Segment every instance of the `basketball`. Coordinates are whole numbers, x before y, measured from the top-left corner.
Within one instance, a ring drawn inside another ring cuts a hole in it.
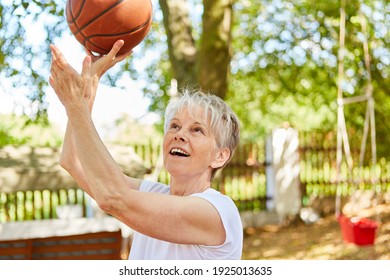
[[[108,53],[116,41],[120,39],[124,39],[124,45],[121,49],[118,54],[122,54],[127,52],[139,44],[146,36],[151,26],[153,8],[150,0],[67,0],[65,13],[68,26],[75,37],[84,47],[93,52],[103,55]]]

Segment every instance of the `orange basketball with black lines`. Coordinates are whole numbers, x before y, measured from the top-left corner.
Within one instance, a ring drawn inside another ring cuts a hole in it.
[[[93,52],[98,53],[103,55],[108,53],[116,41],[120,39],[124,40],[124,45],[120,50],[119,54],[125,53],[137,46],[145,37],[149,31],[152,23],[152,19],[153,9],[151,0],[67,0],[65,13],[68,25],[75,38],[86,48]]]

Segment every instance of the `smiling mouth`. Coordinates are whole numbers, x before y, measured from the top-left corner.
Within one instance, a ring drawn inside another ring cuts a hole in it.
[[[187,152],[181,149],[177,148],[173,148],[170,150],[170,154],[175,156],[188,157],[190,156]]]

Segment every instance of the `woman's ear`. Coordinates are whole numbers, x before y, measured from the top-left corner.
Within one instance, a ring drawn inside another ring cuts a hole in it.
[[[218,169],[222,167],[226,164],[230,157],[230,155],[231,153],[229,148],[225,147],[226,148],[219,148],[216,154],[215,160],[212,162],[211,167],[214,169]]]

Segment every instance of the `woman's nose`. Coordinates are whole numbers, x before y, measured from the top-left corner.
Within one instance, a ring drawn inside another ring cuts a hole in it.
[[[174,138],[175,138],[176,142],[177,141],[187,142],[188,138],[185,134],[186,133],[182,130],[181,130],[177,132]]]

